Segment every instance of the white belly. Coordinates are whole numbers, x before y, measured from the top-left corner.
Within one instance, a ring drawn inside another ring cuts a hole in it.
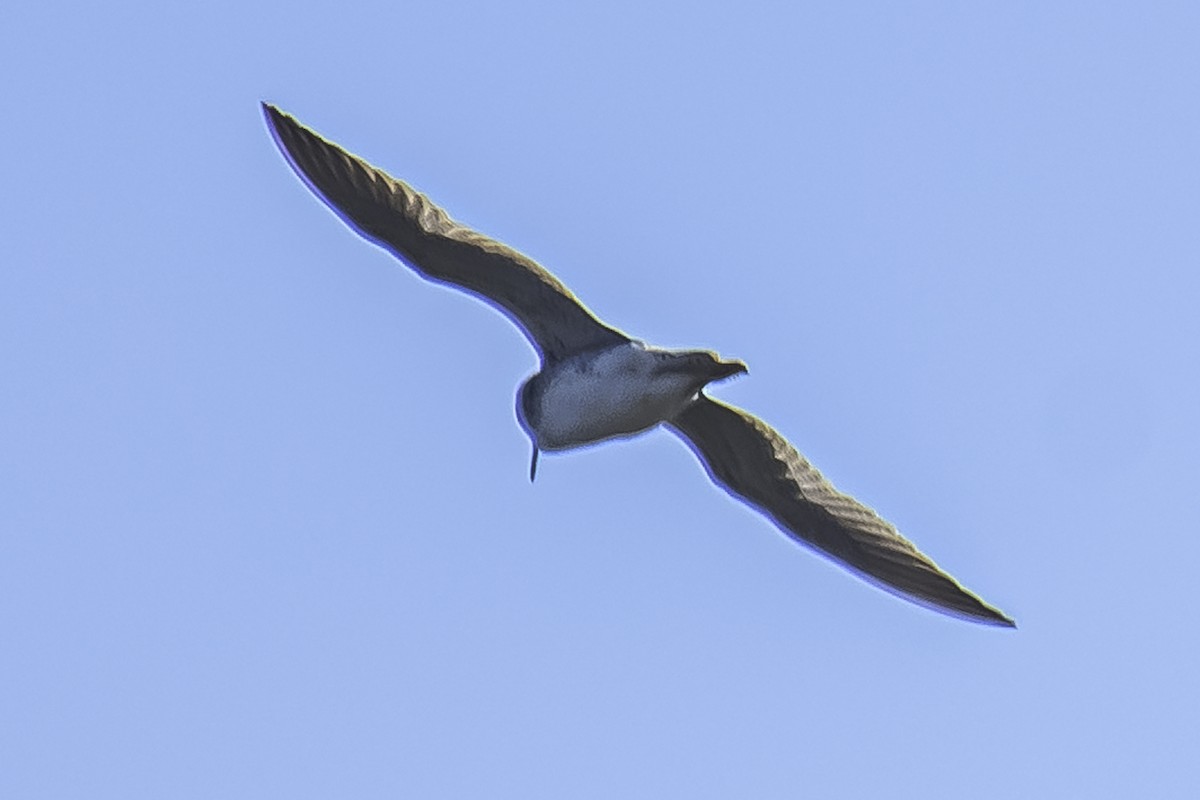
[[[538,446],[545,450],[565,449],[614,437],[634,434],[648,429],[678,413],[695,394],[695,380],[685,375],[674,373],[663,374],[652,370],[653,358],[646,350],[619,348],[601,355],[590,362],[568,362],[558,366],[541,395],[536,435]]]

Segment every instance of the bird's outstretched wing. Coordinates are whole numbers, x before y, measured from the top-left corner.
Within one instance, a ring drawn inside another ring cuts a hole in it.
[[[444,211],[411,187],[321,137],[269,104],[263,103],[264,114],[273,137],[300,178],[340,216],[365,237],[391,251],[427,279],[460,287],[498,308],[523,330],[544,360],[555,361],[567,355],[629,341],[624,334],[599,322],[554,276],[531,259],[505,245],[453,221]]]
[[[972,620],[1015,628],[1013,620],[964,588],[869,508],[835,489],[784,437],[758,418],[742,410],[701,396],[667,424],[690,445],[716,483],[769,516],[790,536],[817,549],[879,585],[906,598]]]

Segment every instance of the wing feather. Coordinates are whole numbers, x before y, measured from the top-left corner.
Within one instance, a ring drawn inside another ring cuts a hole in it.
[[[326,140],[269,104],[262,105],[272,135],[296,172],[315,193],[360,234],[395,254],[425,278],[459,287],[493,305],[520,327],[544,359],[557,360],[572,354],[629,341],[627,336],[599,321],[547,270],[512,248],[452,220],[447,213],[411,187]]]
[[[701,395],[667,425],[690,445],[715,483],[769,516],[787,535],[818,550],[892,592],[952,614],[987,623],[1015,627],[1013,620],[963,587],[868,507],[835,489],[784,437],[758,418],[742,410]]]

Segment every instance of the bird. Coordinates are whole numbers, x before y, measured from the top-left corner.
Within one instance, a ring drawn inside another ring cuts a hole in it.
[[[699,349],[668,349],[647,344],[604,323],[580,302],[561,281],[534,260],[500,242],[459,223],[420,192],[323,137],[269,103],[261,103],[269,133],[295,174],[340,218],[363,237],[393,254],[424,278],[472,294],[501,312],[522,331],[538,354],[541,367],[517,388],[516,416],[532,445],[529,478],[535,480],[539,453],[562,451],[640,434],[662,425],[691,448],[712,481],[727,493],[761,512],[787,535],[887,591],[918,604],[970,621],[1015,629],[1015,621],[961,585],[869,507],[839,491],[778,432],[753,414],[708,396],[707,386],[748,372],[744,362]]]

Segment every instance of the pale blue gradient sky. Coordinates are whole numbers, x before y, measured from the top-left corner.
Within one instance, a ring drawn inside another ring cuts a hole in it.
[[[0,797],[27,798],[1193,797],[1199,782],[1196,596],[1200,330],[1200,11],[1195,4],[1032,3],[708,4],[213,3],[194,8],[117,2],[22,5],[6,12],[0,35],[3,110],[0,317]],[[484,304],[423,282],[353,234],[293,177],[263,129],[260,98],[424,190],[456,217],[540,259],[609,322],[660,344],[712,347],[749,363],[751,375],[716,392],[771,421],[841,488],[872,504],[963,582],[1019,620],[1017,632],[970,625],[896,600],[807,552],[712,486],[685,446],[665,433],[543,461],[534,487],[511,398],[535,357],[518,332]]]

